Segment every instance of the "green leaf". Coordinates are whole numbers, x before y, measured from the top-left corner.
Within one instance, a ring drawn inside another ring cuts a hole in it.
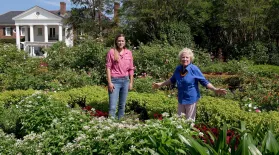
[[[265,149],[275,154],[277,154],[279,151],[279,145],[277,141],[274,137],[275,137],[271,130],[270,130],[266,133],[265,140],[263,146],[265,146]]]
[[[197,142],[197,141],[190,137],[185,138],[183,135],[178,134],[178,135],[182,142],[186,144],[189,149],[191,153],[191,154],[195,154],[206,155],[208,154],[208,149],[205,147],[204,147]]]
[[[153,138],[149,135],[148,136],[149,138],[155,147],[157,147],[157,145]]]
[[[186,153],[185,151],[181,149],[177,149],[178,152],[183,154],[187,154]]]

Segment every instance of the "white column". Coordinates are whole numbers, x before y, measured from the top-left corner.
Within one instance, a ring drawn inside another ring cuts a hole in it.
[[[62,41],[62,25],[59,25],[59,41]]]
[[[29,36],[28,31],[28,27],[26,26],[24,27],[25,31],[25,42],[29,41],[28,40],[28,34]]]
[[[48,42],[48,25],[44,25],[44,34],[45,42]]]
[[[33,45],[32,47],[32,51],[31,56],[35,56],[35,49]]]
[[[19,25],[16,25],[16,44],[18,49],[20,49],[20,34]],[[12,33],[13,33],[13,32],[12,31]]]
[[[30,25],[30,42],[34,42],[34,26],[32,25]]]

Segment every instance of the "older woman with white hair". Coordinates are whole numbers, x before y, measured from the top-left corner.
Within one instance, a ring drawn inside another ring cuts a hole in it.
[[[227,93],[225,89],[216,88],[205,78],[200,70],[196,65],[192,64],[192,63],[194,59],[194,55],[191,49],[187,48],[185,48],[179,52],[179,56],[180,64],[182,65],[177,66],[171,78],[163,82],[157,83],[153,83],[153,88],[158,88],[167,85],[173,84],[177,83],[178,93],[178,115],[181,115],[183,112],[188,120],[189,119],[195,120],[197,103],[200,97],[200,93],[199,89],[198,84],[199,83],[205,87],[213,91],[217,94],[223,95]]]

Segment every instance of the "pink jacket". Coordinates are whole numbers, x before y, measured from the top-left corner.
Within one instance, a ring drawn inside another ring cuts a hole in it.
[[[116,49],[110,49],[108,53],[107,52],[106,63],[106,67],[110,69],[111,71],[111,77],[120,77],[132,75],[134,74],[134,70],[133,59],[132,53],[130,50],[126,49],[125,48],[123,54],[119,55],[119,61],[114,61],[114,50]]]

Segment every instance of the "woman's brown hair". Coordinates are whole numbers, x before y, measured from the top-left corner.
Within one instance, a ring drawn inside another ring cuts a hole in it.
[[[119,37],[124,37],[125,38],[124,34],[120,34],[116,36],[114,42],[114,47],[115,45],[114,53],[114,61],[117,61],[118,63],[119,57],[119,52],[117,51],[119,49],[118,44],[117,46],[117,41]],[[116,51],[115,49],[117,49]],[[125,49],[125,46],[124,47]]]

